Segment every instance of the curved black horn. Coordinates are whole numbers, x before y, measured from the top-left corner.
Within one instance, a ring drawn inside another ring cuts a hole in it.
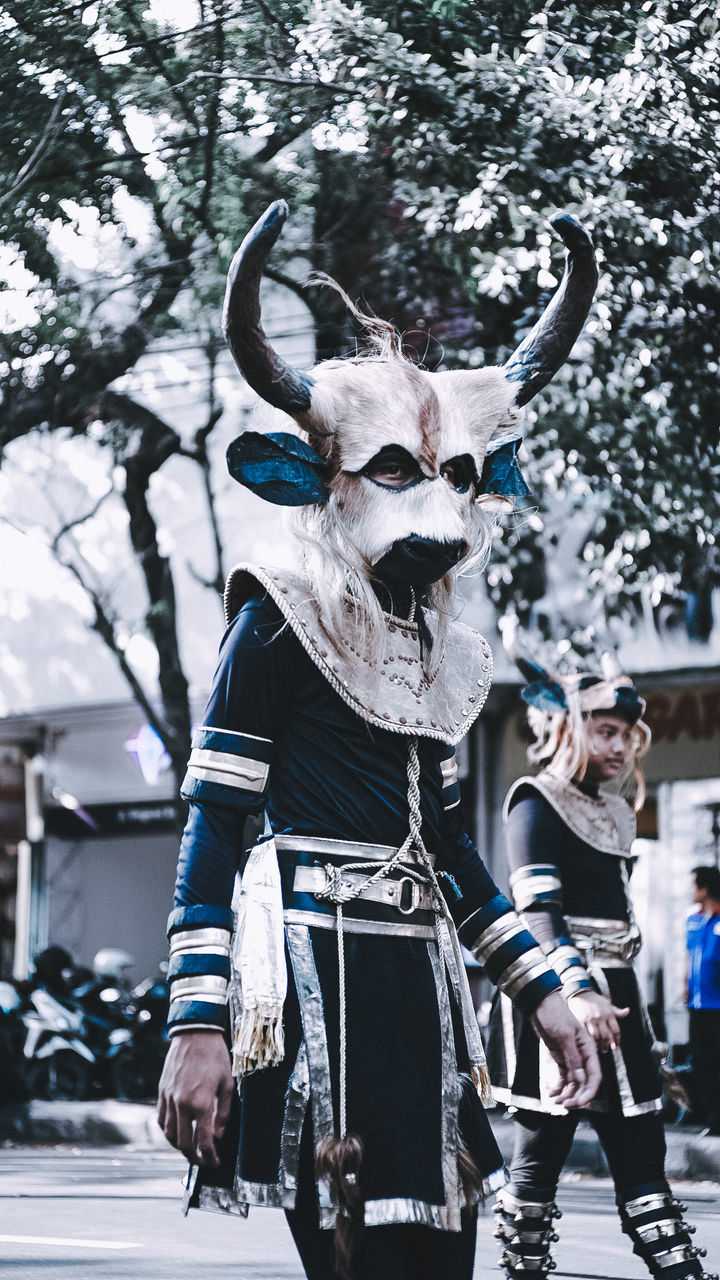
[[[259,296],[260,281],[268,254],[280,234],[288,213],[286,201],[278,200],[271,205],[247,234],[233,259],[228,274],[222,319],[222,329],[239,370],[256,393],[273,406],[293,416],[306,412],[310,407],[313,378],[289,366],[271,347],[262,326]]]
[[[550,381],[565,361],[582,329],[591,305],[598,278],[592,241],[580,223],[568,214],[559,214],[549,224],[557,230],[566,245],[567,253],[564,275],[559,287],[536,325],[520,344],[503,368],[506,378],[519,384],[516,402],[520,406],[525,404]]]

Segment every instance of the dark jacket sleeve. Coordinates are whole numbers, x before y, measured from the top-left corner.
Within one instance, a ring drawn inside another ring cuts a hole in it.
[[[465,831],[459,793],[451,789],[457,782],[447,782],[453,771],[445,760],[441,765],[448,799],[445,810],[443,870],[446,896],[461,941],[483,965],[490,979],[508,995],[524,1013],[530,1014],[549,993],[560,988],[560,981],[547,962],[532,935],[519,919],[510,902],[499,890],[486,868],[473,842]]]
[[[266,596],[248,601],[224,635],[211,693],[201,726],[194,730],[188,770],[180,792],[189,803],[189,814],[180,849],[173,910],[169,919],[171,1003],[169,1021],[170,1031],[224,1025],[230,963],[230,943],[233,921],[231,906],[235,874],[243,848],[243,833],[247,815],[262,813],[268,787],[277,727],[291,700],[298,645],[275,606]]]
[[[563,912],[561,862],[560,853],[565,842],[565,828],[561,818],[543,796],[529,787],[519,790],[517,799],[509,813],[506,826],[506,843],[512,896],[516,908],[528,924],[547,958],[559,975],[566,997],[584,990],[594,990],[594,985],[585,968],[582,957],[573,943]]]

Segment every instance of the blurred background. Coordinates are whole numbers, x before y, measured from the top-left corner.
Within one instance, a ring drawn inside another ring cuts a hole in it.
[[[601,272],[596,302],[571,359],[527,412],[523,465],[533,506],[501,521],[488,572],[464,584],[464,619],[486,632],[497,656],[490,704],[464,746],[460,762],[467,821],[494,876],[505,883],[499,809],[508,784],[526,768],[518,675],[502,652],[500,630],[517,619],[537,657],[563,671],[614,647],[646,698],[654,738],[633,895],[645,939],[641,975],[658,1029],[677,1047],[688,1040],[683,998],[684,932],[694,864],[717,864],[720,847],[720,679],[718,477],[720,30],[716,6],[702,3],[588,4],[453,0],[104,0],[0,3],[0,471],[0,978],[25,980],[37,953],[52,943],[88,967],[99,948],[120,948],[134,959],[136,979],[154,976],[162,959],[182,814],[176,799],[194,722],[199,724],[222,630],[222,586],[234,562],[282,557],[282,516],[228,479],[223,452],[253,414],[253,398],[234,369],[218,329],[225,273],[241,237],[273,198],[287,198],[292,212],[264,281],[263,316],[272,343],[296,366],[355,350],[355,333],[337,296],[304,282],[319,269],[404,333],[407,352],[430,369],[502,363],[533,323],[560,280],[564,255],[546,220],[560,209],[580,218],[594,236]]]

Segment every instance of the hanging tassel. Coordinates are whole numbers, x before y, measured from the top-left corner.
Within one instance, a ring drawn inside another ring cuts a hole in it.
[[[257,1070],[261,1070],[281,1062],[284,1056],[284,1033],[282,1008],[278,1009],[274,1004],[262,1003],[254,1007],[242,1009],[240,1020],[234,1027],[232,1050],[232,1073],[238,1079]]]
[[[485,1064],[475,1062],[471,1064],[471,1070],[472,1078],[481,1101],[486,1106],[494,1103],[491,1085],[490,1075]]]
[[[486,1134],[486,1122],[482,1104],[479,1098],[475,1080],[466,1072],[460,1074],[460,1094],[458,1108],[458,1131],[457,1164],[458,1174],[466,1206],[470,1206],[484,1201],[487,1190],[485,1180],[471,1152],[483,1150]]]
[[[338,1207],[334,1241],[335,1245],[335,1268],[340,1280],[351,1280],[352,1257],[364,1226],[364,1201],[359,1182],[359,1175],[363,1152],[362,1140],[355,1135],[347,1135],[341,1138],[329,1137],[322,1140],[317,1144],[315,1160],[317,1178],[327,1183],[332,1200]]]
[[[484,1180],[475,1162],[463,1142],[459,1140],[457,1158],[458,1172],[466,1205],[472,1205],[485,1200]]]

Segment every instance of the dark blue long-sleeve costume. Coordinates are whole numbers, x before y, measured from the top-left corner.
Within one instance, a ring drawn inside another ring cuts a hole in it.
[[[589,1109],[607,1111],[609,1098],[628,1117],[658,1112],[662,1106],[657,1068],[652,1051],[652,1037],[632,961],[641,941],[633,922],[627,883],[632,866],[630,846],[635,830],[634,816],[623,799],[597,792],[597,788],[557,782],[545,772],[536,779],[519,779],[509,795],[506,833],[511,890],[517,910],[523,912],[538,942],[561,978],[566,996],[585,991],[599,990],[617,1006],[631,1011],[620,1023],[619,1048],[601,1058],[604,1084]],[[502,1103],[558,1115],[564,1111],[548,1095],[553,1070],[528,1023],[521,1017],[503,1017],[499,999],[491,1017],[489,1059],[495,1095]],[[551,1079],[543,1078],[549,1064]],[[579,809],[573,827],[568,824]]]
[[[293,1209],[298,1191],[300,1135],[311,1124],[314,1142],[337,1131],[340,1025],[335,905],[302,888],[302,870],[340,865],[367,855],[373,867],[402,844],[408,833],[408,737],[367,723],[330,684],[276,604],[258,583],[226,632],[203,727],[196,732],[184,793],[192,804],[182,843],[171,931],[171,1032],[225,1025],[224,984],[230,969],[231,901],[235,874],[244,867],[244,828],[248,814],[263,815],[276,837],[285,911],[288,987],[284,1010],[285,1054],[281,1063],[242,1079],[239,1105],[225,1139],[221,1172],[204,1171],[190,1203],[241,1213],[249,1203]],[[468,1058],[451,957],[438,950],[436,912],[408,891],[397,903],[356,898],[344,908],[348,1129],[363,1140],[362,1184],[366,1224],[421,1223],[444,1230],[459,1231],[463,1196],[456,1164],[460,1142],[468,1149],[489,1188],[503,1181],[502,1162],[475,1091],[462,1086]],[[509,992],[527,1014],[560,983],[488,874],[462,825],[453,748],[436,737],[418,738],[423,836],[463,943],[478,949],[489,975]],[[336,1210],[322,1184],[318,1188],[321,1226],[332,1227]]]

